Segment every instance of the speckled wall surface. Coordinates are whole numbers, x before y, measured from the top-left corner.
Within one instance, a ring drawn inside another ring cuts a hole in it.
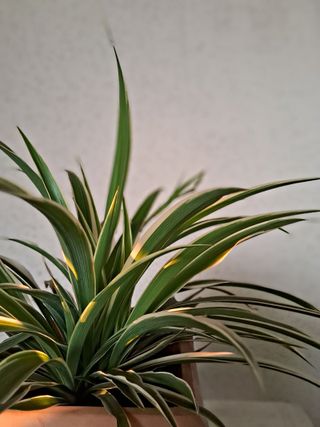
[[[320,84],[320,2],[304,0],[201,0],[157,0],[96,1],[86,0],[0,0],[0,138],[15,148],[25,151],[14,127],[21,126],[46,158],[70,196],[63,170],[76,167],[76,157],[82,158],[102,208],[113,153],[117,104],[117,85],[114,58],[105,36],[102,23],[106,18],[111,26],[125,72],[132,107],[134,143],[127,195],[131,213],[146,192],[160,185],[168,189],[179,179],[202,169],[207,171],[204,186],[230,185],[249,186],[276,179],[320,175]],[[320,221],[312,218],[309,222],[292,227],[290,235],[278,232],[251,241],[239,248],[221,265],[207,275],[259,282],[289,290],[320,306]],[[56,242],[46,222],[21,202],[0,194],[0,234],[34,240],[55,251]],[[254,213],[264,210],[320,207],[320,183],[310,183],[262,195],[240,204],[230,212]],[[263,399],[246,369],[201,368],[203,391],[213,398]],[[275,375],[267,375],[267,399],[294,401],[301,404],[319,425],[319,391],[302,383]],[[41,259],[16,246],[1,241],[1,252],[17,257],[32,269],[37,277],[45,277]],[[292,322],[319,334],[319,324],[292,316]],[[16,175],[10,162],[1,155],[1,174],[11,178]],[[285,364],[290,363],[279,354]]]

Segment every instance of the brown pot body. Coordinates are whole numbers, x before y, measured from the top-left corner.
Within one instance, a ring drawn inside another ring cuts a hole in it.
[[[3,427],[117,427],[117,422],[115,418],[107,413],[102,407],[86,407],[59,406],[40,410],[29,411],[7,410],[0,415],[0,426]],[[125,410],[133,427],[169,427],[164,418],[155,410],[151,409],[139,409],[131,408]],[[202,427],[205,426],[199,416],[179,408],[172,408],[178,427]]]

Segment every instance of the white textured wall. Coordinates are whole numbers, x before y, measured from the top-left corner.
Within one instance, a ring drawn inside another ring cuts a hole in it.
[[[192,0],[123,0],[119,1],[61,0],[0,0],[0,138],[24,152],[15,128],[17,124],[22,127],[46,158],[65,188],[67,184],[63,169],[75,167],[77,155],[83,160],[102,208],[114,146],[117,89],[114,59],[101,26],[105,16],[112,28],[125,73],[132,107],[134,143],[127,195],[131,211],[148,191],[160,185],[170,189],[177,180],[202,169],[207,171],[205,186],[233,185],[248,186],[275,179],[320,175],[319,115],[320,107],[320,3],[316,0]],[[320,223],[313,220],[293,227],[291,236],[277,232],[250,242],[235,251],[212,275],[269,284],[292,292],[320,306],[319,255]],[[45,221],[22,203],[1,194],[0,199],[0,234],[35,240],[49,248],[55,248],[55,240]],[[215,398],[263,399],[246,369],[203,368],[201,373],[205,395]],[[252,213],[268,209],[320,207],[319,183],[312,183],[263,195],[240,204],[237,212]],[[267,399],[292,401],[301,404],[319,425],[319,391],[300,382],[275,375],[267,375]],[[13,245],[1,241],[1,252],[14,256],[32,268],[38,278],[44,276],[40,259]],[[293,317],[292,322],[319,335],[319,324]],[[9,161],[1,156],[1,175],[16,176]]]

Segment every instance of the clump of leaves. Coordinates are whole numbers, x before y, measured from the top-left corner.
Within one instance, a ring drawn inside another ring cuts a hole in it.
[[[313,180],[303,179],[270,183],[247,189],[237,187],[215,188],[198,192],[196,188],[201,179],[201,173],[176,187],[166,202],[156,207],[159,189],[149,194],[131,218],[127,211],[124,194],[130,154],[130,112],[122,71],[116,54],[119,83],[119,112],[116,150],[104,215],[101,221],[83,168],[78,175],[68,170],[68,175],[72,189],[75,210],[69,208],[59,187],[47,165],[23,132],[19,131],[34,163],[35,169],[2,142],[0,149],[16,163],[34,185],[39,194],[35,196],[5,179],[0,179],[0,190],[22,199],[46,217],[56,233],[61,246],[63,261],[34,243],[16,239],[12,240],[40,254],[45,258],[50,280],[46,282],[46,288],[40,287],[26,268],[6,257],[0,257],[0,330],[8,335],[0,344],[0,395],[1,409],[12,408],[27,410],[45,408],[54,405],[102,405],[117,418],[119,427],[131,425],[123,408],[130,404],[138,407],[153,406],[165,417],[169,425],[176,426],[171,408],[178,405],[208,418],[216,425],[224,425],[214,414],[196,403],[190,384],[170,371],[169,366],[192,362],[248,364],[261,383],[261,367],[300,378],[318,387],[317,381],[276,362],[254,358],[247,342],[258,341],[272,343],[302,358],[301,346],[320,348],[319,342],[291,325],[270,319],[257,311],[260,306],[270,309],[270,314],[281,310],[319,318],[320,312],[313,305],[287,293],[257,285],[218,280],[193,280],[196,275],[220,262],[232,249],[253,237],[302,221],[301,216],[315,211],[305,210],[264,213],[252,216],[234,217],[216,216],[222,208],[260,193],[281,187]],[[131,298],[138,283],[154,260],[169,254],[173,255],[153,277],[133,307]],[[181,353],[173,343],[197,341],[199,349]],[[64,276],[65,283],[56,279],[55,268]],[[122,236],[115,241],[115,231],[121,227]],[[213,351],[204,351],[207,344],[212,344]],[[181,298],[174,298],[180,292]]]

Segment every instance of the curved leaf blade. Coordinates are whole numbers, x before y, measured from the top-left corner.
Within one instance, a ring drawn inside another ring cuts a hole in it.
[[[15,153],[12,149],[2,142],[0,142],[0,150],[3,152],[16,163],[19,167],[28,177],[43,197],[48,198],[49,198],[49,195],[47,190],[40,176],[21,158]]]
[[[63,403],[63,399],[55,396],[49,395],[38,395],[40,396],[36,396],[29,398],[21,400],[19,402],[14,404],[11,408],[12,409],[20,410],[24,411],[37,410],[45,409],[53,406],[60,405]]]
[[[119,199],[122,200],[123,193],[128,171],[131,144],[130,111],[126,88],[121,67],[117,53],[114,47],[115,58],[116,57],[118,77],[119,91],[119,110],[118,117],[117,140],[116,150],[113,165],[106,207],[106,214],[108,213],[111,205],[117,191],[119,194]],[[117,213],[119,216],[120,208]]]
[[[120,427],[132,427],[132,426],[124,410],[115,397],[106,389],[102,389],[93,393],[101,402],[105,409],[114,416],[117,420],[117,426]]]
[[[66,203],[64,199],[61,191],[50,170],[44,160],[36,150],[29,140],[18,126],[18,130],[23,139],[24,142],[38,170],[47,191],[50,196],[50,198],[65,207],[66,207]]]
[[[31,205],[43,214],[51,224],[55,230],[59,238],[64,244],[70,257],[69,267],[72,272],[74,281],[76,282],[75,291],[80,307],[85,308],[87,304],[91,301],[95,294],[95,279],[92,255],[90,244],[82,227],[70,212],[62,206],[55,202],[50,200],[36,198],[32,197],[25,191],[16,185],[4,179],[0,179],[0,190],[22,199]]]
[[[8,356],[7,358],[0,362],[0,375],[2,383],[0,390],[0,402],[3,404],[15,393],[23,382],[34,372],[41,366],[49,361],[49,356],[42,352],[34,350],[27,350]]]

